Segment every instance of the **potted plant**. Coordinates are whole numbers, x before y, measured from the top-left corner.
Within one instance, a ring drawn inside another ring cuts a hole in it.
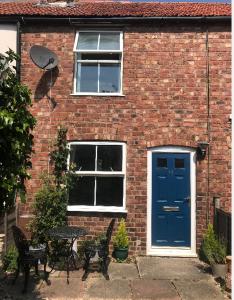
[[[128,249],[129,243],[128,234],[126,228],[125,220],[122,218],[118,226],[117,231],[113,239],[114,247],[114,257],[118,260],[116,261],[121,261],[125,260],[128,256]]]
[[[227,270],[226,259],[226,247],[224,243],[218,239],[214,231],[212,224],[209,224],[207,230],[207,231],[204,237],[201,249],[201,252],[202,256],[205,260],[207,262],[211,265],[213,275],[217,278],[218,277],[225,278]]]

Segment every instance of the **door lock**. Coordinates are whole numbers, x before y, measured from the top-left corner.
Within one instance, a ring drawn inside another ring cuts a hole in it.
[[[183,199],[188,203],[189,208],[190,207],[191,199],[191,197],[187,197]]]

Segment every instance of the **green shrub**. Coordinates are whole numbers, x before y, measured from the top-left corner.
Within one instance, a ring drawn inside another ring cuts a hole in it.
[[[6,271],[11,272],[16,270],[17,268],[17,262],[18,252],[15,246],[11,245],[8,249],[6,253],[3,257],[2,261],[3,263],[3,270]]]
[[[64,225],[66,224],[67,196],[66,190],[62,189],[58,189],[53,180],[52,176],[46,175],[43,179],[44,183],[40,190],[36,193],[35,198],[33,205],[34,213],[35,217],[31,222],[29,226],[30,230],[32,234],[33,243],[37,244],[46,243],[50,240],[48,234],[48,230],[55,227]]]
[[[36,123],[35,119],[30,111],[30,107],[32,103],[30,98],[31,94],[27,86],[22,84],[17,77],[16,70],[12,63],[17,60],[19,63],[19,56],[9,49],[4,56],[0,52],[0,141],[0,211],[7,210],[14,206],[16,194],[20,195],[20,200],[25,201],[26,192],[25,181],[30,178],[28,171],[31,166],[31,157],[33,145],[33,138],[32,131]]]
[[[210,264],[222,264],[226,263],[226,248],[225,244],[218,239],[214,231],[212,224],[209,224],[202,243],[201,250],[200,254],[201,258]]]
[[[40,243],[47,243],[49,240],[48,231],[49,229],[64,225],[67,223],[67,219],[66,215],[67,213],[68,191],[72,183],[75,176],[72,171],[68,171],[67,161],[69,153],[66,136],[67,132],[67,128],[59,127],[56,140],[54,144],[54,149],[50,153],[52,169],[52,174],[45,174],[42,176],[43,184],[39,191],[36,193],[33,208],[33,212],[35,216],[29,227],[32,234],[33,243],[37,244]]]
[[[117,231],[113,239],[114,247],[117,248],[128,248],[129,243],[128,234],[126,229],[125,220],[122,218],[117,229]]]

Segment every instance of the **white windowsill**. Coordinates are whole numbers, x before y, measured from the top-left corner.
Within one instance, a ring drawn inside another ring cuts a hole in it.
[[[115,96],[120,97],[125,97],[125,95],[124,94],[116,93],[72,93],[69,95],[74,96],[97,96],[112,97],[114,96],[117,97]]]
[[[123,208],[109,207],[87,207],[77,206],[73,205],[75,206],[67,206],[67,211],[74,212],[101,212],[106,213],[104,212],[117,213],[127,213],[127,210]]]
[[[147,255],[156,256],[160,256],[162,257],[166,256],[171,257],[169,256],[176,257],[196,257],[198,256],[196,252],[194,252],[191,248],[185,247],[155,247],[151,246],[147,251]]]

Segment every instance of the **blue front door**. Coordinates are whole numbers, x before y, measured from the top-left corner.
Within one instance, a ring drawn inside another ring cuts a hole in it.
[[[152,246],[188,247],[191,247],[191,238],[190,234],[191,230],[190,187],[190,153],[163,153],[152,153]]]

